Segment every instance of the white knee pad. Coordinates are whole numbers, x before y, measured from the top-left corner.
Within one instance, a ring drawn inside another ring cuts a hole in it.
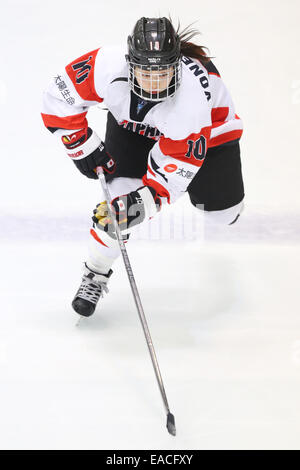
[[[243,200],[239,203],[229,208],[224,210],[214,211],[204,211],[205,222],[207,222],[211,224],[226,225],[230,225],[234,223],[238,218],[244,208],[244,204]]]

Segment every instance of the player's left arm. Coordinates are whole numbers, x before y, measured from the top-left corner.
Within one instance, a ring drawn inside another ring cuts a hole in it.
[[[196,174],[200,169],[204,161],[207,150],[207,144],[210,134],[210,126],[202,129],[199,133],[190,135],[185,139],[176,141],[162,136],[149,153],[147,173],[143,176],[143,186],[132,192],[115,198],[111,203],[122,231],[139,224],[155,215],[161,208],[164,203],[172,203],[182,196]],[[108,217],[107,208],[106,203],[98,205],[94,213],[94,220],[100,228],[107,230],[107,225],[111,222]]]
[[[143,178],[143,183],[147,186],[154,188],[161,197],[166,199],[168,203],[173,203],[183,194],[203,164],[204,160],[206,156],[211,129],[210,126],[201,128],[199,133],[190,134],[187,138],[179,140],[175,140],[162,136],[149,153],[147,171]]]

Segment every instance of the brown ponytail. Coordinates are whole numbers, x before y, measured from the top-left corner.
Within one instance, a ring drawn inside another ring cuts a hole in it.
[[[208,56],[205,52],[203,48],[208,49],[204,46],[200,46],[195,44],[191,42],[183,41],[181,41],[181,51],[182,55],[192,58],[198,59],[201,62],[206,63],[210,61],[213,57]]]
[[[200,62],[205,63],[209,62],[213,57],[208,56],[204,50],[205,49],[210,50],[206,47],[197,45],[190,41],[192,38],[201,34],[197,29],[191,27],[193,23],[187,26],[187,27],[180,31],[180,22],[178,22],[178,26],[176,32],[179,36],[181,44],[181,51],[182,55],[192,58],[198,59]],[[171,23],[172,23],[171,17],[170,19]]]

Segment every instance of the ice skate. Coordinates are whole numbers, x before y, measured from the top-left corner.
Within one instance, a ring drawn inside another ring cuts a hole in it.
[[[105,275],[94,271],[89,268],[85,262],[84,269],[84,273],[81,284],[72,302],[72,306],[75,311],[80,315],[85,317],[89,317],[93,314],[95,310],[100,297],[103,297],[103,292],[108,292],[107,283],[112,273],[112,269]]]

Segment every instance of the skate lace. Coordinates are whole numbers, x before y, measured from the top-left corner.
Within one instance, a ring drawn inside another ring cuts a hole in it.
[[[98,281],[97,283],[87,277],[83,277],[82,282],[79,288],[77,293],[77,297],[87,300],[95,304],[97,303],[100,297],[103,297],[103,291],[108,292],[108,290],[107,286],[105,282]]]

